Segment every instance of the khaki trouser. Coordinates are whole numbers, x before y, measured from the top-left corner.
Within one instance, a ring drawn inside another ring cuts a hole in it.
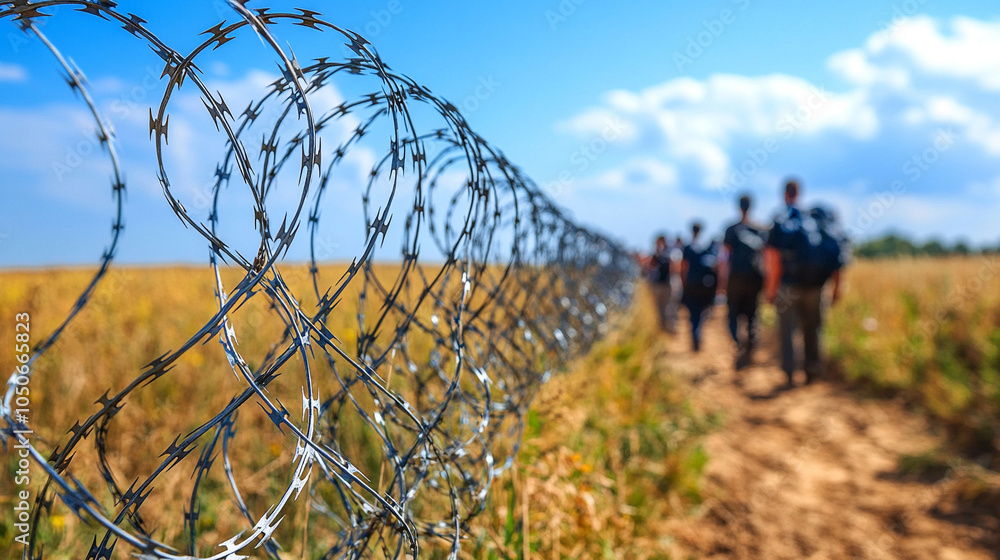
[[[820,342],[820,334],[823,316],[822,287],[805,287],[782,285],[779,289],[775,304],[778,313],[781,341],[782,368],[790,381],[796,369],[796,357],[794,340],[795,330],[801,330],[804,350],[804,369],[809,379],[815,378],[821,373],[822,361]]]
[[[668,332],[675,332],[676,328],[677,314],[677,306],[672,297],[672,290],[669,282],[650,282],[649,284],[654,300],[657,312],[658,323],[661,330]]]

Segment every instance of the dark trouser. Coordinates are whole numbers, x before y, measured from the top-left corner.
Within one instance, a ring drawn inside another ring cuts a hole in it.
[[[757,335],[757,311],[759,299],[759,294],[763,286],[763,280],[760,276],[754,275],[732,274],[729,279],[727,289],[728,317],[731,336],[741,350],[752,348],[756,345]],[[739,324],[741,316],[745,318],[746,330],[747,335],[745,341],[741,340],[739,333]]]
[[[708,311],[712,306],[714,300],[710,298],[688,297],[684,297],[682,302],[688,310],[691,328],[692,343],[692,347],[695,352],[700,351],[701,331],[703,320]]]
[[[820,332],[822,324],[822,287],[807,287],[783,285],[779,289],[775,304],[778,312],[781,337],[782,368],[790,382],[796,369],[796,361],[794,335],[796,328],[801,329],[805,356],[804,367],[808,379],[811,380],[819,375],[821,368]]]

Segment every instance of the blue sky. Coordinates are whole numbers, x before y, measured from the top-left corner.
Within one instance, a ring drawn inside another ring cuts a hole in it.
[[[921,237],[997,244],[1000,232],[994,216],[1000,199],[1000,9],[995,2],[922,0],[819,3],[761,0],[603,2],[595,0],[480,2],[393,0],[341,2],[251,0],[249,7],[314,8],[332,22],[368,36],[385,62],[456,104],[479,133],[500,148],[577,218],[639,249],[658,231],[679,232],[697,217],[718,233],[733,216],[736,196],[746,190],[758,198],[756,214],[763,222],[778,208],[778,186],[790,174],[802,179],[806,201],[833,204],[854,236],[863,239],[897,228]],[[108,242],[112,208],[106,158],[87,143],[94,133],[84,105],[70,92],[50,54],[38,40],[25,38],[8,19],[0,22],[0,266],[94,263]],[[148,136],[148,107],[162,95],[159,59],[146,47],[114,26],[63,7],[48,20],[42,30],[86,73],[98,103],[117,130],[128,184],[125,236],[118,256],[121,262],[203,262],[208,249],[193,231],[184,229],[166,204],[150,166],[153,145]],[[192,92],[172,105],[171,152],[181,190],[196,204],[200,186],[207,184],[222,145],[196,96]],[[241,38],[212,53],[201,70],[228,101],[254,98],[277,72],[273,59],[254,38]],[[141,14],[149,28],[180,51],[196,45],[198,33],[233,15],[218,1],[148,2],[120,1],[121,11]],[[347,208],[325,230],[330,259],[354,255],[361,220]],[[345,54],[338,40],[280,27],[275,31],[302,59]],[[352,163],[359,181],[371,156],[360,152]],[[337,84],[329,103],[357,84]],[[230,233],[253,240],[242,221]],[[344,197],[360,197],[361,188],[344,188]],[[302,259],[305,247],[295,247],[290,256]]]

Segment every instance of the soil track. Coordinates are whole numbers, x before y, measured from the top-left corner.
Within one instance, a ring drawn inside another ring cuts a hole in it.
[[[702,353],[690,354],[686,328],[669,343],[670,351],[665,357],[671,370],[690,383],[696,404],[724,415],[723,427],[708,437],[706,444],[710,459],[703,478],[704,504],[696,515],[670,522],[668,532],[676,539],[672,557],[715,559],[835,559],[1000,560],[1000,491],[983,490],[956,473],[917,480],[899,475],[900,456],[926,452],[940,443],[925,421],[894,402],[860,399],[855,392],[825,379],[783,392],[775,390],[784,383],[773,340],[757,352],[754,365],[738,373],[733,370],[733,346],[723,325],[722,308],[717,308],[706,329]]]

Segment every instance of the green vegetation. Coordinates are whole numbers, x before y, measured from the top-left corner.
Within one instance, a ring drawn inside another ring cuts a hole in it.
[[[477,543],[470,557],[480,559],[565,558],[666,559],[670,533],[663,527],[670,519],[687,514],[700,503],[700,477],[708,458],[701,444],[706,433],[720,424],[718,419],[691,409],[681,386],[673,381],[665,360],[666,340],[658,331],[646,290],[639,290],[640,300],[607,339],[597,344],[593,351],[543,387],[527,417],[524,444],[518,460],[492,495],[492,503],[471,532]]]
[[[964,241],[958,241],[951,245],[937,239],[932,239],[922,243],[916,242],[902,234],[896,233],[891,233],[886,235],[859,243],[854,249],[855,256],[863,259],[893,257],[912,257],[925,256],[932,257],[955,256],[966,256],[976,254],[990,254],[1000,252],[1000,245],[974,248]]]

